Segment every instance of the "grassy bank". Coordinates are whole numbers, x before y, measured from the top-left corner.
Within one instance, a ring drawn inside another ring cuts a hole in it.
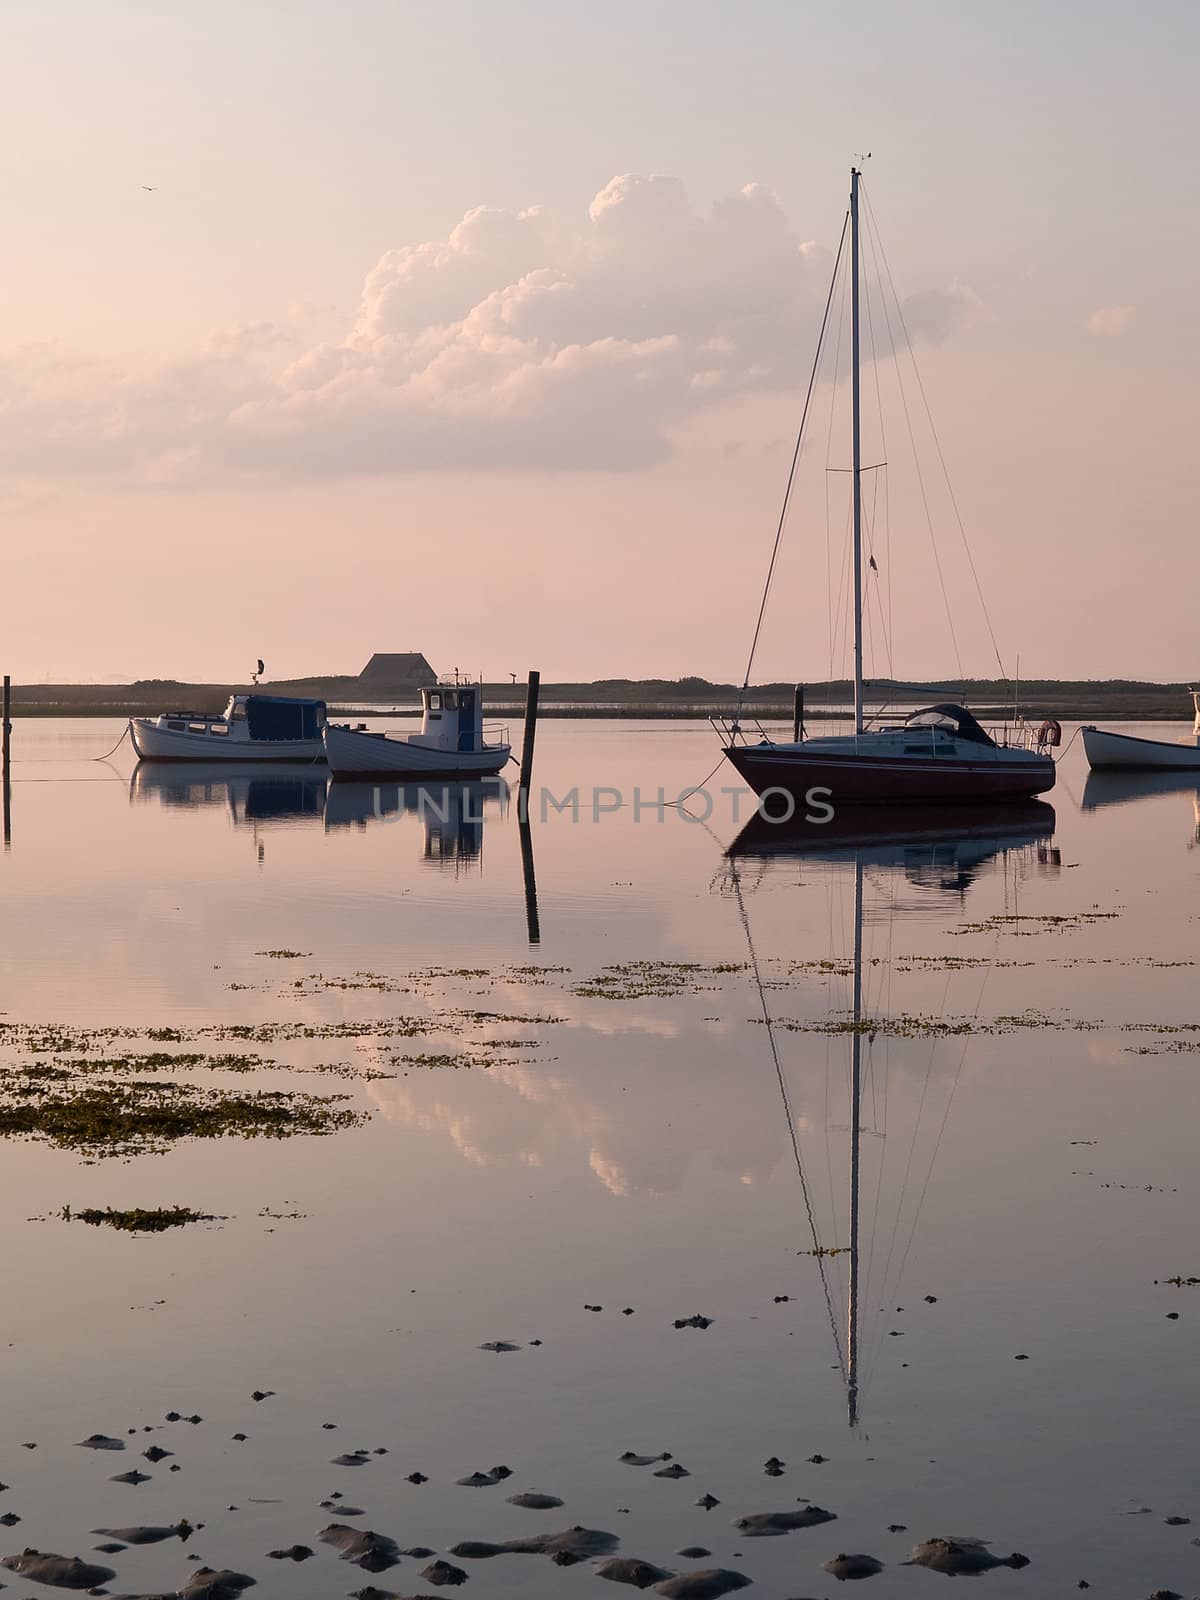
[[[729,714],[738,706],[737,686],[693,678],[675,680],[604,680],[588,683],[542,683],[540,713],[541,717],[690,719]],[[219,713],[231,693],[249,692],[251,686],[200,684],[155,680],[123,685],[68,684],[13,685],[13,717],[46,716],[99,717],[154,716],[173,710]],[[1188,685],[1132,680],[1036,680],[1020,685],[1019,704],[1030,719],[1191,720],[1192,706]],[[926,681],[873,680],[868,689],[869,705],[963,701],[988,718],[1011,714],[1012,686],[996,680]],[[355,678],[334,676],[263,684],[261,692],[304,695],[324,699],[342,715],[361,717],[380,713],[381,701],[372,694],[368,702]],[[783,682],[752,686],[743,703],[744,714],[773,719],[791,718],[794,686]],[[834,708],[820,715],[848,715],[853,700],[850,683],[839,681],[805,685],[807,705]],[[524,709],[524,686],[510,683],[484,685],[486,715],[515,717]],[[417,694],[400,693],[387,715],[415,715]]]

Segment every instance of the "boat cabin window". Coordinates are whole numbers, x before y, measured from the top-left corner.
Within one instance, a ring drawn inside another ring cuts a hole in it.
[[[431,711],[440,711],[442,703],[442,698],[440,692],[431,692],[428,697],[428,709]]]
[[[444,696],[444,701],[447,710],[457,710],[458,698],[456,691],[447,691]]]
[[[188,724],[188,731],[192,733],[205,734],[208,732],[209,726],[207,722],[193,721]]]
[[[185,726],[184,722],[177,720],[167,720],[166,727],[171,731],[185,731]]]
[[[916,714],[905,721],[905,728],[927,728],[941,730],[951,733],[957,732],[958,723],[943,713],[931,711]]]
[[[228,735],[229,729],[228,724],[224,722],[218,722],[211,725],[209,731],[212,735],[224,737]]]

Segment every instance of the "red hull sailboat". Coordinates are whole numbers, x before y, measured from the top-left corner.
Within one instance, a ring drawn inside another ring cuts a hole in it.
[[[740,727],[740,714],[722,731],[726,756],[745,782],[766,802],[776,799],[789,816],[799,806],[835,808],[842,804],[926,803],[1029,798],[1053,788],[1057,769],[1049,751],[1061,738],[1057,723],[1047,722],[1035,733],[1019,720],[999,735],[986,731],[962,705],[941,703],[902,717],[867,719],[864,713],[863,644],[863,535],[860,340],[860,170],[852,168],[849,209],[826,309],[767,582],[769,591],[806,422],[848,228],[850,252],[852,483],[852,594],[854,637],[854,732],[778,742],[765,737],[751,744]],[[766,593],[758,616],[761,629]]]

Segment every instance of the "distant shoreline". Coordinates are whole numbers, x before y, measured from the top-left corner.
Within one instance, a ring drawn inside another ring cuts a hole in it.
[[[732,716],[740,703],[737,688],[698,679],[677,680],[608,680],[591,683],[542,683],[539,715],[544,718],[651,720],[678,721]],[[178,709],[213,714],[222,709],[230,693],[253,692],[250,685],[187,684],[154,680],[125,685],[69,684],[13,685],[12,718],[155,716]],[[1026,719],[1164,721],[1188,721],[1193,716],[1188,685],[1126,680],[1039,680],[1020,685],[1018,701]],[[873,682],[868,689],[868,705],[909,706],[947,700],[965,702],[988,722],[1012,719],[1013,688],[997,680],[943,682]],[[260,685],[261,693],[308,696],[327,700],[334,716],[357,719],[379,716],[402,718],[417,716],[417,689],[398,695],[390,707],[377,691],[363,695],[354,677],[295,680]],[[742,720],[792,721],[793,686],[775,683],[752,687],[741,702]],[[808,719],[814,723],[849,717],[852,703],[849,683],[818,683],[804,687]],[[496,719],[520,717],[524,710],[524,684],[484,684],[485,717]]]

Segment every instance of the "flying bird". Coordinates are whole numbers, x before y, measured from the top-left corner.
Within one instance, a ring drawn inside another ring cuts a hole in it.
[[[869,557],[869,568],[878,574],[879,568],[873,555]]]
[[[142,185],[141,187],[144,191],[149,192],[157,192],[157,186]]]

